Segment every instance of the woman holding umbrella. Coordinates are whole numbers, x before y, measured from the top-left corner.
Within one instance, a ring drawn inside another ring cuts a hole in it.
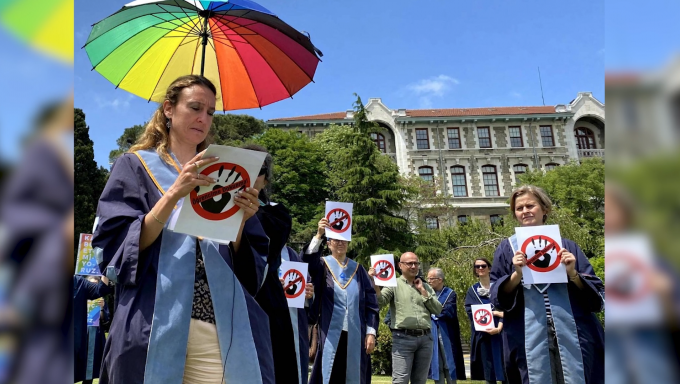
[[[558,254],[566,268],[568,284],[523,285],[522,280],[522,267],[527,265],[527,257],[518,246],[515,235],[501,242],[495,252],[493,267],[491,271],[491,301],[497,310],[504,310],[504,352],[509,383],[535,384],[552,383],[579,383],[594,384],[604,383],[604,331],[595,313],[604,310],[604,286],[580,248],[573,241],[562,238],[562,248]],[[522,227],[539,226],[545,224],[553,206],[546,192],[538,187],[526,185],[514,190],[509,201],[511,212]]]
[[[261,281],[252,281],[263,274],[254,260],[261,260],[267,254],[258,254],[256,249],[267,249],[268,241],[258,221],[248,221],[258,210],[257,189],[248,188],[233,195],[235,203],[245,213],[236,241],[226,245],[167,230],[167,222],[180,200],[198,186],[209,186],[216,181],[197,172],[200,167],[215,162],[217,158],[200,159],[206,147],[216,101],[216,88],[203,76],[190,75],[178,78],[168,87],[164,101],[157,110],[137,143],[113,165],[110,177],[99,201],[97,216],[99,220],[93,238],[93,247],[101,269],[116,285],[117,306],[106,345],[100,384],[158,383],[169,384],[194,383],[273,383],[273,364],[266,316],[251,296],[255,293],[250,287],[259,287]],[[238,268],[247,264],[251,268]],[[242,285],[239,279],[249,283]]]

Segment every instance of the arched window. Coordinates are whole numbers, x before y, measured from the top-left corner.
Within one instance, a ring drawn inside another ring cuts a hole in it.
[[[577,141],[577,145],[578,149],[596,149],[595,137],[593,131],[587,128],[582,127],[575,129],[575,134]]]
[[[418,169],[418,172],[422,180],[429,182],[434,182],[434,179],[433,168],[429,166],[423,166]]]
[[[438,229],[439,227],[438,218],[436,217],[426,217],[425,220],[427,229]]]
[[[462,166],[451,166],[451,174],[453,189],[453,193],[454,197],[468,197],[467,191],[466,180],[465,168]]]
[[[513,166],[513,170],[516,176],[519,175],[523,174],[527,172],[527,167],[529,167],[525,164],[517,164]]]
[[[486,165],[482,167],[484,188],[485,190],[485,196],[500,196],[499,191],[498,180],[496,171],[496,167],[492,165]]]
[[[378,133],[371,133],[370,136],[371,138],[377,146],[379,150],[383,153],[386,153],[386,143],[385,138],[382,134]]]
[[[546,171],[550,171],[554,169],[559,166],[559,164],[553,163],[549,163],[545,165],[545,169]]]

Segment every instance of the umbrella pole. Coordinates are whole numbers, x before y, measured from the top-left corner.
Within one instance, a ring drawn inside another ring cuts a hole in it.
[[[210,17],[206,16],[204,22],[204,29],[202,33],[202,53],[201,66],[201,70],[200,75],[203,76],[204,74],[205,59],[206,47],[208,43],[208,22],[209,18]]]

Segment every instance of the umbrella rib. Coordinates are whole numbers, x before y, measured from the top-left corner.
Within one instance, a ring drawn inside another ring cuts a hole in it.
[[[197,43],[196,47],[194,50],[194,56],[192,61],[191,74],[195,73],[194,72],[194,68],[196,63],[196,57],[198,49],[200,45],[200,38],[196,39]]]
[[[156,18],[155,14],[146,14],[138,16],[137,16],[128,20],[125,22],[117,26],[118,27],[134,20],[136,20],[146,16],[155,16]],[[81,49],[107,34],[113,30],[113,27],[112,29],[103,33],[94,39],[90,41],[87,42]],[[159,17],[156,17],[160,20],[164,22],[170,22],[173,20],[166,20]],[[181,21],[181,19],[174,18],[177,20]]]
[[[257,100],[258,106],[260,108],[262,107],[256,90],[251,77],[250,72],[238,50],[239,49],[234,49],[245,71],[248,76],[249,80],[255,96]],[[232,40],[227,37],[228,41],[232,41]],[[224,99],[224,94],[223,96],[223,101]]]
[[[151,16],[153,16],[164,22],[168,22],[178,27],[177,29],[181,28],[185,30],[188,35],[191,31],[192,30],[187,27],[186,28],[187,23],[180,24],[176,24],[172,22],[175,20],[166,20],[160,17],[155,14],[151,14]],[[161,28],[163,28],[156,25],[155,25],[151,27]]]
[[[154,92],[158,86],[170,63],[174,57],[177,52],[179,47],[185,44],[186,44],[186,42],[182,42],[175,50],[170,58],[166,64],[165,67],[158,80],[157,83],[152,90],[151,95],[148,100],[148,102],[150,102],[152,97],[153,97]],[[193,39],[198,39],[198,37],[193,38],[189,41],[193,41]],[[190,35],[188,35],[184,37],[185,39]]]
[[[230,45],[227,42],[230,40],[216,39],[214,35],[213,38],[208,41],[213,40],[216,42],[226,46],[230,48],[235,49],[235,47]]]
[[[179,45],[182,46],[194,41],[195,40],[197,40],[201,38],[199,37],[195,37],[190,40],[184,42]],[[185,37],[186,39],[186,36]]]
[[[187,14],[183,7],[182,7],[175,1],[177,5],[182,11],[190,20],[190,21],[193,25],[193,26],[190,31],[190,32],[195,30],[199,32],[200,32],[200,28],[199,26],[197,30],[197,26],[192,17]],[[155,4],[161,9],[168,14],[172,16],[178,20],[182,20],[175,16],[170,12],[164,8],[159,4]]]
[[[164,29],[162,30],[172,31],[176,31],[184,33],[186,33],[187,36],[191,35],[195,35],[196,34],[192,34],[190,30],[188,30],[177,28],[173,29],[162,27],[155,25],[153,26],[151,26],[151,28]],[[171,37],[182,37],[180,36],[170,36]],[[164,37],[168,37],[168,36],[164,36]]]

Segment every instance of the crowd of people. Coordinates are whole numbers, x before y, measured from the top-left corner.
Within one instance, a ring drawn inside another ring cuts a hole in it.
[[[227,245],[169,230],[166,225],[179,201],[199,186],[211,186],[215,181],[197,171],[217,158],[201,158],[208,141],[217,92],[212,82],[198,75],[179,77],[169,87],[164,100],[136,144],[115,162],[98,206],[93,246],[101,271],[115,286],[115,308],[98,375],[101,384],[160,383],[301,383],[371,383],[371,354],[375,351],[381,307],[390,307],[387,323],[392,334],[392,382],[420,384],[430,378],[439,383],[452,383],[466,378],[455,292],[447,286],[443,270],[431,267],[423,279],[418,255],[407,251],[397,260],[401,273],[394,288],[375,285],[376,271],[348,258],[348,241],[324,238],[329,221],[322,217],[316,234],[299,252],[287,245],[293,221],[285,207],[269,200],[274,162],[268,154],[253,186],[238,192],[233,201],[245,213],[236,240]],[[516,248],[514,236],[501,242],[492,261],[481,258],[469,265],[479,281],[468,289],[464,303],[469,317],[471,304],[492,304],[495,327],[486,332],[472,330],[470,345],[471,379],[522,384],[575,383],[604,383],[604,332],[594,313],[602,311],[604,287],[577,244],[564,238],[561,257],[568,274],[569,283],[540,286],[522,284],[522,269],[528,258]],[[525,185],[512,192],[510,210],[521,226],[543,225],[551,211],[550,199],[541,189]],[[309,264],[305,309],[289,308],[278,272],[282,261],[301,261]],[[94,298],[106,293],[106,280],[96,285],[80,282],[74,296]],[[264,148],[249,145],[248,149],[267,152]]]

